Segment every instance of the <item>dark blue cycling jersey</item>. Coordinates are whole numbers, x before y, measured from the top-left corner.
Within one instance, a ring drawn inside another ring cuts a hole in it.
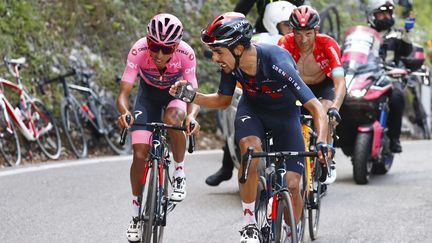
[[[303,104],[315,97],[309,88],[300,77],[295,63],[290,53],[278,46],[261,43],[255,44],[257,51],[257,72],[254,78],[243,72],[235,72],[228,74],[222,72],[219,90],[220,94],[232,96],[234,92],[237,80],[241,83],[243,90],[243,95],[248,101],[252,105],[257,108],[267,110],[282,110],[287,112],[292,115],[299,115],[299,108],[295,104],[297,99]]]

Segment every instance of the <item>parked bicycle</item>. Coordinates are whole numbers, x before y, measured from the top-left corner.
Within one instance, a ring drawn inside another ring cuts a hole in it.
[[[153,127],[152,140],[152,145],[149,158],[145,163],[145,167],[142,179],[141,190],[141,194],[138,198],[139,208],[140,213],[139,218],[142,228],[142,233],[141,242],[146,243],[157,243],[162,242],[167,216],[176,206],[176,202],[171,200],[169,196],[173,182],[169,174],[169,170],[171,162],[170,157],[170,152],[166,137],[167,135],[167,129],[172,129],[182,131],[186,131],[186,126],[177,126],[155,122],[145,123],[146,126]],[[188,152],[192,153],[195,145],[194,136],[189,136],[189,145]],[[128,130],[123,129],[120,143],[124,144]],[[193,130],[193,123],[189,129]]]
[[[116,125],[116,120],[119,115],[117,110],[114,105],[101,97],[90,87],[90,81],[92,73],[82,71],[78,69],[73,69],[65,74],[49,80],[40,80],[38,85],[41,93],[45,93],[43,87],[44,85],[55,82],[62,82],[64,96],[61,100],[60,111],[64,131],[71,149],[78,158],[85,158],[88,154],[88,137],[82,124],[89,124],[92,130],[93,134],[104,137],[112,151],[118,154],[127,154],[130,150],[130,141],[123,145],[118,145],[120,138],[120,133]],[[82,85],[74,84],[68,82],[67,78],[73,76],[82,83]]]
[[[1,87],[0,96],[0,150],[7,164],[12,165],[18,165],[21,161],[21,152],[19,138],[16,133],[15,126],[20,130],[24,138],[30,142],[36,141],[44,154],[51,159],[56,159],[60,156],[61,150],[61,141],[59,132],[53,116],[49,113],[45,105],[38,99],[31,95],[23,84],[19,70],[26,61],[24,57],[17,59],[9,59],[5,58],[3,60],[9,71],[16,78],[16,83],[0,78],[0,83]],[[19,100],[16,105],[12,105],[4,92],[5,87],[10,89],[18,94]],[[29,155],[32,156],[32,149],[28,149]]]
[[[303,236],[305,221],[305,206],[300,218],[302,223],[300,225],[301,229],[297,232],[294,214],[294,204],[286,183],[284,176],[286,172],[284,160],[293,157],[318,157],[317,152],[299,151],[266,152],[271,150],[272,135],[270,131],[267,131],[263,146],[264,152],[253,152],[253,148],[249,147],[247,151],[243,156],[242,161],[242,173],[239,182],[244,184],[247,179],[249,166],[252,158],[265,158],[258,167],[259,176],[258,183],[258,189],[257,198],[255,204],[255,214],[258,228],[262,236],[262,242],[266,243],[273,242],[284,242],[287,236],[286,227],[291,227],[291,242],[301,242]],[[302,182],[304,186],[307,177],[303,176]],[[265,169],[261,168],[265,165]],[[302,192],[303,196],[306,194]]]

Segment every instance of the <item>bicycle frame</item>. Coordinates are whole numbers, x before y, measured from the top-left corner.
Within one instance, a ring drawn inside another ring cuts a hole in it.
[[[5,115],[6,119],[8,119],[8,124],[10,121],[10,117],[17,124],[18,128],[27,140],[32,141],[36,141],[39,136],[52,129],[53,125],[49,121],[43,114],[42,112],[38,111],[38,113],[48,124],[47,126],[39,130],[36,128],[33,117],[31,117],[30,107],[27,107],[27,102],[33,103],[35,99],[28,94],[21,83],[20,78],[17,78],[18,84],[13,83],[7,80],[0,78],[0,84],[7,87],[17,91],[19,95],[21,109],[25,111],[24,117],[28,122],[27,126],[24,122],[22,118],[15,114],[15,108],[10,103],[1,89],[0,94],[1,105],[5,113],[7,112],[8,116]]]

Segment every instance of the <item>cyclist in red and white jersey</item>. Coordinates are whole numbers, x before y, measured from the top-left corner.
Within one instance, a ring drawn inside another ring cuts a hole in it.
[[[118,125],[122,128],[132,128],[133,160],[130,171],[130,177],[132,189],[132,200],[133,216],[126,234],[129,241],[139,241],[141,236],[141,226],[138,221],[139,209],[137,197],[140,193],[140,183],[146,159],[150,148],[152,128],[141,125],[147,122],[160,122],[180,126],[185,122],[188,128],[191,122],[195,124],[194,130],[188,133],[195,133],[199,131],[199,125],[195,119],[199,111],[199,105],[188,104],[169,95],[168,91],[171,85],[180,80],[187,80],[196,90],[198,86],[195,73],[196,65],[195,53],[189,45],[181,40],[183,35],[183,26],[178,18],[170,14],[162,13],[153,17],[147,27],[147,36],[137,41],[130,50],[120,86],[120,90],[116,105],[121,115],[118,120]],[[182,201],[186,195],[186,182],[184,168],[184,157],[186,146],[185,134],[181,131],[169,130],[170,144],[175,162],[173,193],[170,198],[175,201]],[[128,98],[139,73],[140,81],[139,90],[132,115],[129,109]],[[127,124],[126,115],[131,115],[131,122]],[[163,109],[164,113],[161,120]]]
[[[297,64],[300,75],[303,81],[307,84],[314,94],[320,101],[333,124],[336,125],[342,120],[338,112],[343,102],[346,92],[346,88],[344,75],[344,71],[341,60],[340,49],[336,41],[328,35],[323,34],[319,34],[319,28],[320,18],[318,12],[310,6],[304,5],[293,10],[289,20],[289,25],[293,28],[293,32],[284,36],[280,39],[278,44],[289,51]],[[336,178],[336,170],[334,162],[331,166],[331,176],[326,180],[326,184],[332,183]],[[329,135],[327,143],[331,143],[331,138]]]

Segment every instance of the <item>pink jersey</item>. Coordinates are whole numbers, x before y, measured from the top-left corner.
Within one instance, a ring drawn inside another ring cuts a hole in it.
[[[186,42],[182,41],[179,44],[176,50],[166,65],[167,68],[165,72],[161,75],[151,57],[146,38],[144,37],[137,41],[132,47],[128,55],[127,63],[122,77],[122,81],[128,82],[133,84],[139,72],[144,81],[148,84],[163,89],[167,88],[179,80],[186,80],[190,82],[194,88],[198,88],[195,70],[196,72],[196,63],[195,54],[193,50]]]

